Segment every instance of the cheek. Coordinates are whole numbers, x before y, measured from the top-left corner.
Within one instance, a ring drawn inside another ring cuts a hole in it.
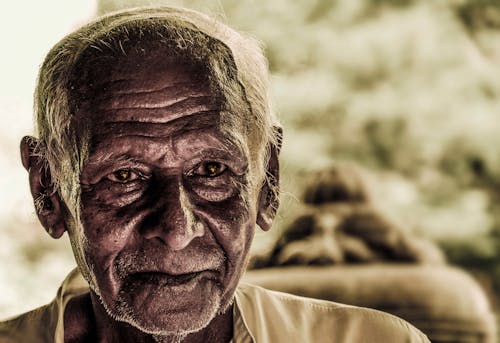
[[[208,223],[207,226],[211,228],[211,232],[226,253],[230,263],[244,258],[253,236],[256,218],[255,206],[250,202],[246,200],[246,196],[235,195],[226,201],[218,203],[195,203],[195,214]]]
[[[114,255],[123,249],[129,240],[130,236],[134,229],[134,224],[139,220],[136,218],[141,216],[141,212],[127,206],[122,208],[107,208],[95,201],[89,196],[82,196],[82,205],[81,218],[85,240],[85,248],[87,255],[99,258],[106,258]]]

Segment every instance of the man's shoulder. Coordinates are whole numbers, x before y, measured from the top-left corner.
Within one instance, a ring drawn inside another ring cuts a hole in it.
[[[27,341],[32,338],[42,342],[50,341],[54,338],[50,329],[56,325],[56,318],[50,314],[53,313],[53,303],[37,308],[28,312],[12,317],[0,322],[0,343],[21,342]]]
[[[0,343],[21,342],[63,342],[63,337],[64,309],[67,303],[72,299],[88,292],[88,286],[83,279],[77,269],[73,269],[68,275],[57,292],[55,299],[48,304],[35,309],[0,322]]]
[[[237,292],[237,301],[243,316],[256,341],[261,341],[265,338],[278,342],[283,341],[283,337],[300,337],[302,342],[312,342],[316,341],[331,342],[428,342],[426,336],[406,321],[390,314],[376,310],[342,304],[334,302],[297,296],[285,293],[265,289],[254,285],[242,284]],[[280,328],[278,332],[275,328]]]

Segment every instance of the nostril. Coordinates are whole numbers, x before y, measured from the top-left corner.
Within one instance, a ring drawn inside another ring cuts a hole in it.
[[[154,237],[154,240],[157,241],[163,245],[167,244],[166,243],[165,240],[164,240],[160,237],[156,236],[158,237]]]

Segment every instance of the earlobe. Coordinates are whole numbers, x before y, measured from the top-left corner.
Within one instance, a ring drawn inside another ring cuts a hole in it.
[[[257,216],[257,220],[256,222],[259,227],[264,231],[269,231],[272,226],[272,224],[276,214],[277,208],[275,210],[272,206],[268,206],[265,208],[261,208]]]
[[[280,203],[279,194],[279,152],[281,147],[282,131],[280,127],[274,127],[276,138],[276,144],[272,144],[270,148],[269,159],[267,167],[266,178],[259,195],[258,211],[257,218],[257,224],[262,230],[267,231],[271,228],[272,224],[277,212]]]
[[[60,238],[66,230],[66,226],[64,218],[63,206],[65,206],[58,192],[54,187],[46,159],[38,153],[37,148],[39,143],[35,137],[25,136],[21,141],[20,147],[22,164],[29,174],[30,189],[34,200],[35,209],[38,217],[42,225],[53,238]]]

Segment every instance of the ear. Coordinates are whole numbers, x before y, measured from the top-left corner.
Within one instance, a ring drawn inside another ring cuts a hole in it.
[[[60,238],[66,230],[63,209],[65,205],[56,189],[54,187],[46,159],[38,153],[39,143],[36,138],[29,136],[25,136],[21,141],[20,147],[21,153],[22,164],[29,174],[29,180],[31,192],[34,200],[35,208],[39,220],[48,233],[54,238]]]
[[[257,224],[262,230],[267,231],[271,228],[273,220],[275,218],[280,201],[279,196],[279,153],[281,148],[282,136],[282,127],[273,127],[276,138],[276,144],[272,144],[269,148],[269,159],[266,172],[266,178],[264,184],[261,189],[259,196],[257,219]]]

